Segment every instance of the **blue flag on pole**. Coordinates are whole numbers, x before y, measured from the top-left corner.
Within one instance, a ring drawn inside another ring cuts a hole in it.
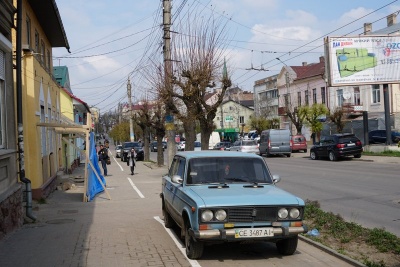
[[[96,171],[100,178],[105,188],[106,182],[104,176],[103,176],[98,163],[98,157],[95,145],[95,137],[93,132],[90,133],[89,142],[89,161],[92,163],[87,165],[88,171],[87,184],[88,182],[87,191],[86,193],[88,201],[90,201],[99,193],[104,191],[104,189],[102,185],[96,175],[95,171]]]

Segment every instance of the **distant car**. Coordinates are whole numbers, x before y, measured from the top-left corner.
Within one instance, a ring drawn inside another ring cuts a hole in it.
[[[230,148],[232,144],[231,142],[224,141],[222,142],[218,142],[213,148],[213,150],[230,150]]]
[[[174,157],[168,173],[162,179],[162,207],[165,227],[172,228],[176,225],[182,228],[180,232],[185,241],[186,255],[191,259],[197,259],[202,256],[204,248],[211,248],[209,245],[225,242],[233,242],[242,243],[262,241],[275,243],[279,253],[283,255],[291,255],[296,252],[298,241],[298,234],[307,232],[307,228],[303,223],[305,204],[303,200],[277,187],[276,183],[280,181],[279,176],[272,176],[263,158],[257,155],[249,153],[214,151],[192,151],[188,152],[178,152]]]
[[[229,150],[232,151],[237,151],[250,153],[254,153],[258,154],[259,152],[259,148],[257,142],[253,140],[247,139],[249,140],[238,140],[233,143]]]
[[[379,143],[386,143],[386,130],[373,130],[368,133],[369,141],[370,144]],[[400,140],[400,132],[395,131],[391,131],[391,137],[392,143],[398,143]]]
[[[291,137],[292,143],[292,152],[302,151],[305,153],[307,153],[307,143],[306,138],[302,135],[294,135]]]
[[[156,152],[158,151],[158,147],[156,146],[158,146],[158,142],[156,141],[154,141],[150,143],[150,151],[152,152]],[[162,144],[163,149],[164,151],[164,147]]]
[[[194,147],[194,151],[201,151],[201,142],[195,141]]]
[[[278,155],[282,154],[288,157],[292,156],[291,155],[292,149],[291,134],[290,130],[286,129],[268,129],[270,130],[265,130],[261,132],[259,143],[259,151],[260,155],[266,154],[267,157],[271,155]]]
[[[164,151],[166,148],[167,150],[167,142],[166,141],[162,141]]]
[[[122,153],[122,145],[117,145],[116,148],[116,158],[120,158]]]
[[[360,158],[363,150],[361,141],[353,134],[345,134],[337,134],[326,136],[321,137],[320,142],[313,145],[310,151],[310,159],[314,160],[327,157],[332,161],[335,161],[342,157],[349,156],[354,156],[354,158]]]
[[[185,149],[185,141],[180,141],[177,145],[177,151],[184,151]]]
[[[133,146],[136,152],[136,160],[141,161],[139,160],[144,160],[144,153],[142,145],[140,142],[126,142],[121,146],[123,146],[123,150],[121,158],[122,161],[125,162],[128,160],[127,156]]]

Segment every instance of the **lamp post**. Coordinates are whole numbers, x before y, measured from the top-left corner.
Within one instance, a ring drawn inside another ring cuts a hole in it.
[[[129,102],[129,113],[130,131],[130,141],[133,142],[134,140],[133,123],[132,103],[131,94],[131,86],[132,88],[129,77],[128,76],[127,89],[128,96]]]

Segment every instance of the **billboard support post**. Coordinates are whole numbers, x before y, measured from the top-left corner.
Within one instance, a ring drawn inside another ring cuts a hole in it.
[[[383,88],[384,106],[385,119],[386,137],[386,145],[391,145],[392,142],[391,137],[390,115],[389,94],[389,85],[387,84],[383,84]]]

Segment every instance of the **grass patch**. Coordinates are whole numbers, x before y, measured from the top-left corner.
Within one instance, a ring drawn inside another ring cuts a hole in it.
[[[371,229],[365,228],[358,224],[353,222],[347,222],[339,215],[323,211],[317,201],[306,200],[306,206],[304,220],[309,229],[318,229],[320,235],[316,237],[310,237],[310,238],[327,246],[337,251],[342,254],[348,255],[356,260],[361,261],[366,265],[371,267],[380,266],[400,266],[400,238],[382,229],[375,228]],[[376,254],[383,253],[387,256],[385,259],[395,259],[395,265],[386,262]],[[371,251],[377,251],[377,253],[369,253],[365,251],[366,246]]]
[[[365,151],[362,153],[363,155],[376,156],[381,156],[396,157],[400,157],[400,151],[386,150],[388,151],[378,152],[369,152]]]

